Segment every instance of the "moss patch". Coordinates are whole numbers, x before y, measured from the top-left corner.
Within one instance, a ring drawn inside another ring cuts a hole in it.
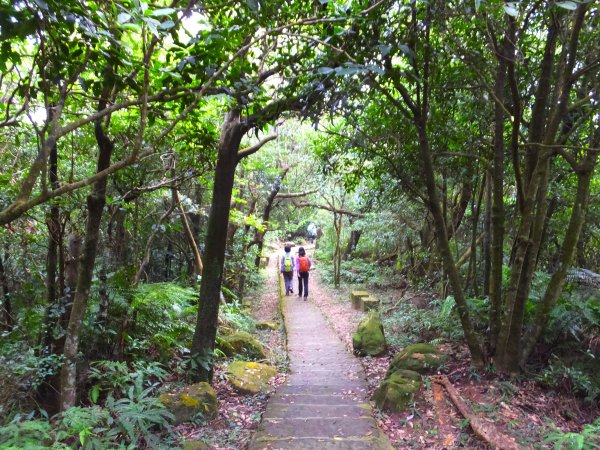
[[[223,336],[218,343],[221,350],[228,356],[240,355],[250,359],[265,359],[266,357],[265,351],[263,345],[248,333],[242,332],[237,332],[230,335]]]
[[[399,370],[388,375],[374,394],[373,399],[379,409],[397,412],[405,410],[408,405],[413,401],[414,395],[420,388],[422,382],[420,374],[416,372],[408,370]]]
[[[422,374],[436,370],[448,361],[448,357],[433,346],[425,343],[410,344],[403,350],[395,355],[390,364],[386,377],[399,370],[411,370]]]
[[[267,391],[269,388],[269,381],[277,374],[277,370],[273,367],[268,365],[254,362],[242,361],[233,361],[228,367],[226,373],[229,380],[237,391],[244,393],[254,394]]]
[[[196,415],[200,414],[204,417],[210,419],[215,418],[218,414],[218,402],[215,391],[207,382],[201,382],[177,390],[169,393],[164,393],[158,398],[175,417],[174,424],[178,424],[192,420]]]
[[[379,314],[372,311],[359,324],[357,332],[352,336],[354,353],[361,355],[367,355],[376,356],[385,352],[386,348],[386,342],[384,334],[383,327]]]

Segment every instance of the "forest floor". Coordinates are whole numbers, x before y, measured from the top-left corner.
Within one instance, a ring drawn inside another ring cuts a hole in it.
[[[494,374],[478,372],[471,368],[468,350],[460,345],[440,345],[440,349],[450,356],[450,362],[443,368],[443,372],[475,416],[494,431],[497,439],[507,438],[518,444],[514,448],[550,449],[555,447],[543,441],[558,427],[562,432],[580,432],[582,424],[589,423],[599,416],[597,407],[584,407],[577,398],[544,389],[537,383],[528,379],[500,378]],[[396,449],[431,449],[435,450],[461,448],[478,449],[492,448],[475,435],[464,416],[460,413],[441,386],[425,376],[425,382],[412,407],[405,412],[392,414],[378,412],[376,417],[379,425]],[[200,438],[215,450],[244,449],[259,423],[269,395],[245,396],[233,391],[224,376],[224,367],[217,366],[214,386],[221,403],[219,418],[207,423],[178,431],[191,438]],[[352,336],[364,314],[351,308],[349,288],[333,289],[320,280],[317,262],[315,270],[311,272],[309,301],[314,302],[322,312],[337,335],[352,353]],[[253,314],[257,321],[280,321],[277,270],[272,259],[266,275],[264,290],[253,306]],[[286,379],[285,338],[279,331],[259,336],[272,352],[271,362],[278,366],[280,373],[274,382],[273,390]],[[377,358],[361,358],[371,395],[383,379],[391,358],[398,349],[390,348],[388,354]],[[399,297],[409,296],[405,291],[387,289],[376,294]],[[555,448],[577,448],[567,446]]]

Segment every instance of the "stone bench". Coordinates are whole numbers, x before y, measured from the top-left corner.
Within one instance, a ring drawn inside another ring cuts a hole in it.
[[[379,300],[375,297],[371,296],[366,296],[368,297],[361,297],[360,301],[361,303],[361,309],[366,312],[367,311],[374,310],[378,309],[379,304]]]
[[[261,258],[260,256],[259,267],[260,269],[264,269],[264,268],[268,267],[269,261],[269,257],[267,256],[262,256]]]
[[[351,297],[352,307],[355,309],[362,309],[362,307],[361,298],[365,297],[369,297],[369,293],[365,291],[352,291],[351,293]]]

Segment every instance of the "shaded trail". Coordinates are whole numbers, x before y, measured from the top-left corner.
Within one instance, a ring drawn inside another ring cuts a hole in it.
[[[249,450],[270,449],[336,449],[361,450],[393,449],[385,435],[377,427],[368,398],[365,376],[360,362],[353,357],[327,324],[325,318],[311,300],[305,301],[294,294],[284,298],[284,315],[288,344],[287,348],[290,361],[290,373],[285,383],[279,387],[270,399],[259,428],[249,445]],[[314,292],[315,277],[312,276],[310,290],[312,296]]]

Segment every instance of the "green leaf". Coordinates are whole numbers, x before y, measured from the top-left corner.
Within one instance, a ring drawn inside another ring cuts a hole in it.
[[[571,10],[573,11],[577,9],[577,3],[573,1],[562,1],[556,3],[557,6],[562,8],[564,9]]]
[[[91,389],[89,393],[89,396],[92,403],[97,403],[99,397],[100,391],[100,386],[99,384],[95,384]]]
[[[317,73],[322,74],[328,74],[334,71],[334,69],[329,67],[320,67],[319,69],[318,67]]]
[[[162,30],[168,30],[174,27],[175,26],[175,22],[171,20],[167,20],[169,21],[162,22],[159,27]]]
[[[123,24],[129,22],[130,18],[131,20],[131,15],[127,13],[123,12],[118,15],[117,20],[118,24]]]
[[[517,4],[514,2],[510,2],[503,5],[505,12],[509,15],[513,17],[517,17],[518,15]]]
[[[163,8],[161,9],[160,9],[149,11],[149,15],[153,17],[158,17],[167,16],[172,14],[176,12],[176,10],[172,8]]]
[[[252,11],[257,12],[259,11],[259,4],[257,0],[246,0],[246,2],[248,6]]]
[[[382,56],[385,56],[389,54],[391,50],[392,47],[390,45],[380,44],[378,46],[380,52]]]
[[[475,7],[476,11],[478,11],[480,7],[481,4],[481,0],[475,0]]]

